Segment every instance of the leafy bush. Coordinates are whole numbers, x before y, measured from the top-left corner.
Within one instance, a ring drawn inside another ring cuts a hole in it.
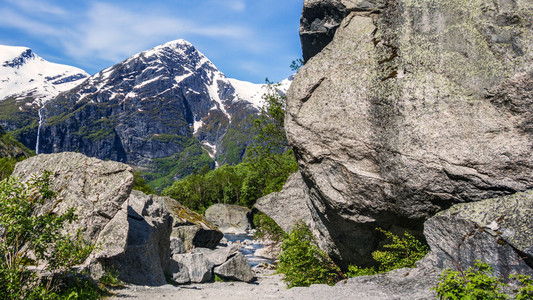
[[[133,189],[136,190],[140,191],[146,194],[158,194],[149,186],[148,185],[143,177],[141,177],[141,175],[140,171],[136,171],[133,173],[134,177],[134,184]]]
[[[441,299],[480,299],[509,299],[506,295],[501,292],[501,288],[504,284],[499,281],[499,279],[492,276],[493,270],[488,264],[477,262],[473,268],[468,268],[465,272],[461,271],[454,271],[450,269],[445,270],[440,276],[439,282],[435,289],[440,300]]]
[[[434,289],[437,293],[439,299],[463,299],[478,300],[493,299],[497,300],[502,299],[509,299],[509,296],[502,292],[502,288],[508,288],[509,284],[502,282],[506,277],[494,277],[492,267],[486,263],[478,261],[473,266],[465,271],[462,270],[456,271],[449,269],[444,270],[439,279],[439,282]],[[508,277],[509,280],[518,282],[518,289],[516,290],[515,299],[523,300],[524,299],[533,299],[533,281],[530,276],[514,274]]]
[[[413,236],[407,232],[405,232],[403,237],[401,238],[388,231],[378,228],[377,230],[386,235],[386,237],[392,242],[383,246],[383,248],[388,250],[380,250],[372,252],[372,257],[378,262],[380,263],[379,272],[387,272],[392,270],[406,267],[411,268],[415,267],[415,262],[423,258],[429,250],[428,246],[422,243]]]
[[[515,296],[515,299],[519,300],[532,299],[533,299],[533,279],[529,276],[517,274],[514,274],[509,277],[511,280],[515,280],[519,282],[519,287]]]
[[[413,236],[407,232],[405,232],[403,237],[399,237],[388,231],[378,228],[375,230],[377,230],[384,234],[389,239],[390,243],[383,245],[383,250],[379,250],[372,252],[372,257],[380,264],[377,270],[373,267],[365,268],[354,265],[349,266],[349,270],[346,274],[347,277],[363,276],[387,272],[396,269],[408,267],[409,268],[415,267],[415,262],[419,260],[425,256],[429,250],[427,245],[425,245],[418,240]]]
[[[355,265],[350,265],[348,268],[348,272],[345,273],[345,276],[349,278],[361,276],[373,275],[378,273],[375,269],[374,267],[368,267],[366,268]]]
[[[56,195],[50,188],[50,172],[44,172],[42,176],[33,178],[30,182],[21,183],[11,178],[0,181],[0,299],[38,299],[60,297],[55,293],[58,288],[53,278],[39,279],[34,266],[38,266],[44,271],[48,271],[54,274],[66,274],[73,273],[73,267],[86,259],[94,247],[84,242],[79,231],[72,235],[61,232],[64,226],[76,219],[73,209],[69,209],[64,214],[58,215],[52,212],[41,212],[43,205],[47,200],[52,200]]]
[[[333,262],[324,251],[319,248],[315,239],[311,232],[303,222],[298,222],[283,241],[282,247],[282,252],[279,257],[278,272],[284,274],[283,280],[288,283],[289,288],[297,286],[309,286],[312,284],[327,284],[332,285],[343,278],[341,271]]]
[[[286,235],[279,225],[270,217],[263,213],[259,212],[260,213],[255,214],[253,218],[253,223],[257,229],[254,235],[254,239],[268,239],[276,243],[281,242]]]

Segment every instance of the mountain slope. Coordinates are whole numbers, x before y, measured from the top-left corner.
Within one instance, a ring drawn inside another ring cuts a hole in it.
[[[48,153],[66,151],[78,151],[90,156],[125,162],[141,167],[146,172],[155,174],[153,178],[162,177],[169,183],[175,178],[188,174],[201,165],[226,162],[233,163],[240,162],[253,136],[253,127],[249,117],[257,112],[260,101],[249,96],[259,94],[264,86],[227,79],[205,56],[184,40],[176,40],[140,53],[93,76],[80,85],[47,103],[42,110],[43,123],[40,129],[39,153]]]
[[[34,148],[38,123],[38,109],[46,102],[56,97],[59,93],[73,88],[89,76],[85,71],[75,67],[48,62],[37,55],[30,48],[0,45],[0,124],[4,126],[7,131],[11,131],[21,141],[27,146]]]

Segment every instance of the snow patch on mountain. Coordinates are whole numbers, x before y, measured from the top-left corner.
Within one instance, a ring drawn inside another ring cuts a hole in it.
[[[30,48],[0,45],[0,101],[12,97],[23,97],[30,96],[35,99],[33,103],[40,107],[47,101],[55,97],[61,92],[69,90],[81,83],[81,82],[90,75],[81,69],[75,67],[48,62],[34,53]]]
[[[253,105],[255,108],[259,109],[265,104],[264,95],[269,92],[268,85],[266,84],[257,84],[236,79],[229,78],[227,79],[234,88],[237,96],[238,100],[242,101],[246,101]],[[278,93],[285,95],[291,84],[295,76],[290,76],[279,83],[275,87]]]

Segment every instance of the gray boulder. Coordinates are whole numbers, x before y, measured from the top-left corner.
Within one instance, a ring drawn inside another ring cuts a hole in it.
[[[251,213],[250,209],[241,206],[225,204],[214,204],[209,207],[205,212],[206,219],[216,226],[224,233],[244,233],[252,228],[251,219]]]
[[[202,253],[188,253],[184,254],[177,254],[172,256],[173,266],[178,265],[180,267],[177,273],[175,269],[170,271],[172,278],[183,278],[187,277],[181,273],[188,271],[188,275],[190,282],[197,283],[209,282],[212,278],[214,264],[208,260],[206,256]]]
[[[161,203],[173,218],[173,223],[171,236],[181,239],[187,252],[196,247],[215,248],[223,236],[216,226],[211,223],[203,216],[193,211],[182,205],[177,201],[168,197],[161,197]]]
[[[187,284],[191,282],[190,276],[189,275],[189,271],[188,267],[184,264],[173,259],[170,260],[170,261],[168,273],[173,281],[178,284]]]
[[[304,181],[308,187],[313,218],[324,238],[323,245],[333,259],[345,267],[351,263],[372,264],[371,252],[381,243],[374,229],[380,227],[401,232],[406,229],[421,235],[424,221],[436,213],[456,203],[477,201],[511,194],[533,188],[532,134],[533,64],[533,15],[531,1],[411,1],[388,1],[381,9],[379,1],[367,1],[378,9],[351,8],[336,30],[333,40],[299,70],[287,94],[286,130],[289,141],[295,152]],[[351,3],[357,5],[366,1],[343,1],[345,9]],[[327,5],[333,1],[305,1]],[[309,5],[304,5],[304,16]]]
[[[463,269],[473,266],[477,259],[492,266],[497,276],[503,276],[508,273],[516,273],[533,275],[533,248],[533,191],[466,204],[458,204],[447,210],[440,213],[426,221],[424,231],[425,236],[432,251],[423,260],[420,264],[428,264],[440,268],[450,268],[455,269],[459,266]]]
[[[214,268],[214,273],[220,276],[230,279],[247,282],[250,282],[254,279],[255,275],[248,263],[243,255],[239,252],[221,265]]]
[[[34,156],[17,164],[12,175],[23,181],[28,181],[35,175],[40,175],[45,170],[52,172],[52,189],[57,192],[56,202],[44,204],[42,211],[52,210],[59,214],[66,212],[69,208],[74,207],[78,218],[65,229],[69,232],[75,232],[81,228],[85,240],[100,245],[99,250],[90,257],[94,259],[110,257],[123,253],[126,247],[128,232],[127,211],[128,199],[134,183],[133,175],[130,167],[124,164],[110,161],[104,161],[94,158],[89,158],[79,153],[65,153]]]
[[[289,176],[281,192],[269,194],[257,200],[256,204],[253,206],[270,217],[286,232],[289,232],[295,223],[301,220],[303,220],[307,225],[312,226],[312,217],[307,202],[309,198],[308,189],[299,171]]]
[[[202,253],[209,261],[213,263],[214,266],[218,266],[224,263],[231,257],[239,252],[240,246],[238,245],[229,245],[231,246],[217,248],[213,250],[206,248],[195,248],[193,253]]]
[[[125,251],[121,254],[114,257],[103,260],[105,264],[113,266],[120,274],[119,278],[125,282],[141,285],[163,285],[167,283],[164,275],[168,270],[170,258],[170,235],[172,228],[172,221],[170,215],[158,202],[159,196],[149,195],[133,190],[129,198],[128,215],[128,222],[129,226],[127,243]]]
[[[42,210],[62,213],[71,207],[75,208],[78,219],[63,229],[71,233],[81,229],[85,240],[97,246],[81,268],[90,270],[93,277],[100,278],[106,269],[112,268],[119,271],[119,278],[128,283],[148,285],[165,285],[164,273],[168,267],[170,255],[169,248],[169,239],[172,223],[169,215],[158,202],[159,197],[146,195],[137,191],[132,191],[134,181],[131,168],[125,164],[91,158],[75,153],[61,153],[35,156],[17,164],[13,175],[24,181],[30,180],[32,176],[41,174],[45,170],[52,171],[52,189],[57,192],[56,202],[45,203]]]
[[[356,277],[341,281],[334,286],[329,286],[325,284],[316,284],[309,287],[295,287],[288,290],[287,296],[291,299],[325,299],[334,300],[353,299],[376,300],[401,300],[405,299],[414,300],[429,300],[437,299],[437,295],[432,289],[437,283],[440,270],[436,269],[418,268],[415,269],[405,268],[377,275]]]

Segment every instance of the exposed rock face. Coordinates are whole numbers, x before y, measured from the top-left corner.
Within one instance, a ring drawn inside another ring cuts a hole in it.
[[[312,218],[307,203],[309,198],[307,185],[304,183],[300,172],[293,173],[295,174],[290,175],[281,191],[277,193],[272,193],[259,199],[254,206],[259,210],[273,219],[285,232],[289,232],[295,223],[301,220],[312,227]]]
[[[215,248],[223,237],[223,233],[219,231],[217,227],[209,222],[205,217],[189,209],[170,197],[161,197],[162,203],[167,211],[169,211],[173,219],[173,223],[172,236],[181,239],[186,251],[191,251],[194,247]]]
[[[219,266],[214,268],[214,273],[220,276],[231,279],[240,281],[249,282],[253,280],[255,276],[244,256],[239,252],[228,260],[223,264]]]
[[[205,212],[206,219],[218,227],[221,232],[226,233],[243,233],[248,230],[252,229],[251,218],[251,212],[248,208],[240,206],[235,205],[223,204],[214,204],[208,208]]]
[[[332,41],[300,69],[288,93],[287,134],[296,154],[304,180],[309,188],[311,208],[319,229],[328,239],[323,245],[337,262],[372,264],[370,254],[378,244],[374,228],[382,227],[400,231],[409,229],[421,232],[423,222],[437,212],[459,202],[477,201],[526,190],[533,187],[531,151],[533,145],[531,121],[533,92],[533,3],[529,1],[441,1],[427,0],[419,1],[400,0],[390,1],[343,1],[348,13],[336,31]],[[326,0],[305,2],[328,4]]]
[[[52,189],[57,192],[56,202],[45,203],[42,210],[62,213],[73,206],[78,219],[64,229],[69,232],[75,232],[80,228],[85,239],[98,246],[84,264],[93,271],[92,275],[98,277],[105,268],[112,267],[119,271],[119,278],[126,282],[147,285],[165,285],[164,273],[168,267],[170,256],[169,242],[172,222],[169,215],[158,202],[161,197],[145,195],[137,191],[132,191],[134,180],[131,168],[125,164],[92,158],[76,153],[59,153],[61,154],[39,155],[28,159],[17,164],[13,175],[24,181],[30,180],[33,175],[39,175],[45,170],[52,172]]]
[[[533,275],[533,217],[533,191],[471,203],[454,205],[453,207],[434,216],[425,223],[424,234],[432,251],[423,259],[423,264],[429,263],[434,266],[441,268],[451,268],[456,269],[458,264],[464,269],[473,265],[478,260],[488,263],[492,266],[496,276],[505,276],[507,272]]]

